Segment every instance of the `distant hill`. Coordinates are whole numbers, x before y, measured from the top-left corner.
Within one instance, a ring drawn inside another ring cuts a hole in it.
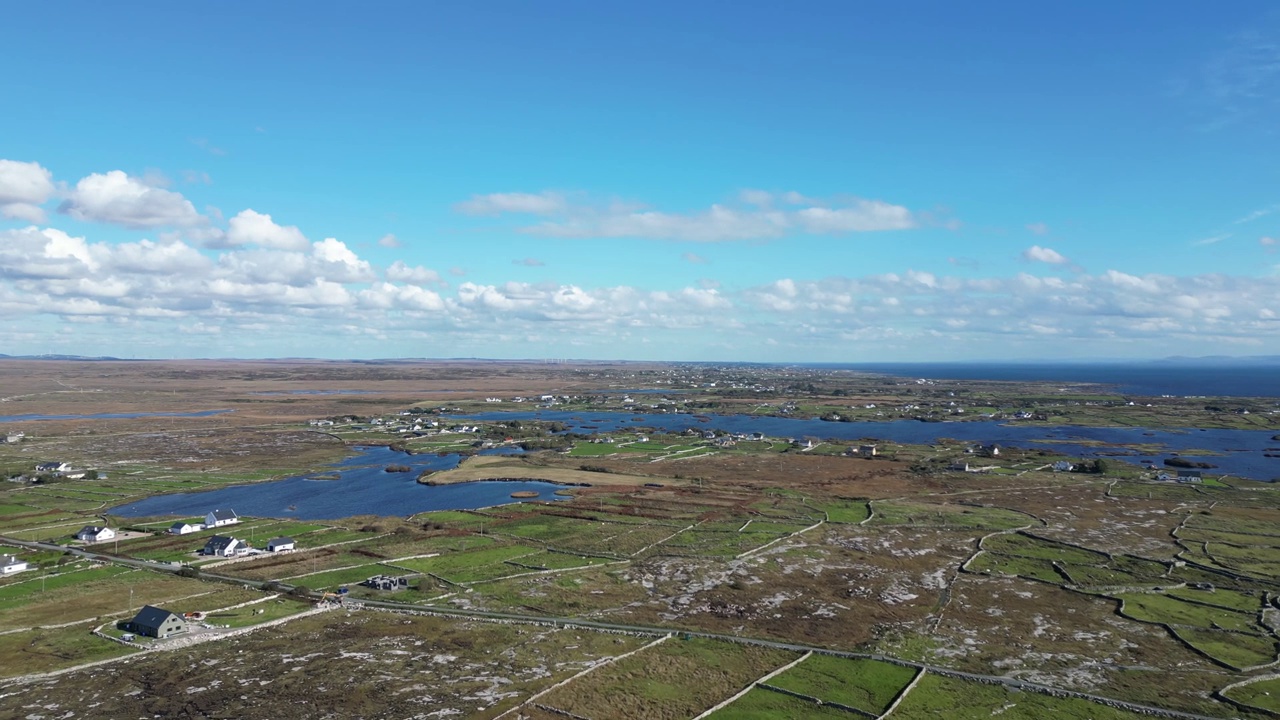
[[[1173,356],[1151,361],[1153,364],[1202,367],[1209,366],[1241,366],[1280,365],[1280,355],[1234,356],[1215,355],[1198,357],[1182,356]]]
[[[117,361],[121,358],[106,356],[87,356],[56,354],[32,355],[10,355],[0,353],[0,360],[51,360],[74,361]]]

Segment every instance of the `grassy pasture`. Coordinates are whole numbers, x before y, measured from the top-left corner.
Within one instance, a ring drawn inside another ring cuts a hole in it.
[[[855,660],[815,654],[797,666],[771,679],[768,684],[821,699],[827,702],[833,701],[878,715],[884,712],[890,703],[913,678],[917,672],[912,668],[871,660]]]

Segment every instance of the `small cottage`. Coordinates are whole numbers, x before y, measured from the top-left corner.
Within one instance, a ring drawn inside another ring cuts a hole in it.
[[[132,620],[125,624],[123,629],[136,634],[159,639],[188,631],[186,620],[181,616],[173,612],[146,604]]]
[[[200,531],[204,529],[204,525],[197,523],[191,523],[179,521],[174,523],[168,530],[169,534],[184,535]]]
[[[90,525],[83,528],[75,535],[76,539],[86,543],[98,543],[110,540],[116,538],[116,532],[110,528]]]
[[[232,509],[215,509],[206,515],[205,526],[213,528],[239,523],[240,521],[237,514]]]
[[[246,548],[245,544],[235,538],[227,536],[215,535],[208,540],[201,553],[210,556],[229,557],[237,554]]]
[[[277,537],[268,541],[266,548],[269,552],[273,552],[290,551],[295,549],[295,541],[287,537]]]
[[[28,562],[11,555],[0,555],[0,576],[7,576],[30,569]]]

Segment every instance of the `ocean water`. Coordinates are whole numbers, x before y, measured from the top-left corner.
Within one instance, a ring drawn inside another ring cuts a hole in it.
[[[1097,383],[1112,386],[1121,393],[1143,396],[1193,396],[1280,397],[1280,365],[1201,365],[1144,362],[1136,363],[1081,364],[919,363],[816,364],[810,367],[853,370],[909,378],[1007,381],[1040,381],[1068,383]]]

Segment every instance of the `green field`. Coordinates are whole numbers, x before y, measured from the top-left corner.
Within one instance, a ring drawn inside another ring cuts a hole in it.
[[[878,715],[884,712],[892,701],[915,676],[916,670],[907,667],[873,660],[854,660],[825,655],[815,654],[797,666],[769,680],[768,684],[820,699],[825,702],[835,702]]]

